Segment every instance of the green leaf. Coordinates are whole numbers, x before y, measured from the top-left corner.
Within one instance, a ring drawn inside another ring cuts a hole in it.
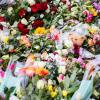
[[[77,70],[74,70],[71,76],[70,77],[70,81],[73,82],[74,82],[75,79],[76,77],[77,72],[76,74]]]
[[[64,83],[64,88],[67,89],[68,89],[70,84],[70,80],[68,76],[69,75],[67,75],[64,80],[63,85]]]

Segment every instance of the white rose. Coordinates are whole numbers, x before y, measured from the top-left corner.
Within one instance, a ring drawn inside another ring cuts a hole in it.
[[[21,21],[21,23],[27,25],[28,23],[26,19],[24,17]]]
[[[19,22],[15,21],[12,26],[13,27],[17,27],[18,23]]]
[[[12,13],[13,8],[11,7],[10,6],[7,10],[8,14],[11,15]]]
[[[39,89],[43,89],[45,87],[46,83],[46,81],[44,80],[39,80],[37,83],[37,88]]]
[[[28,12],[31,12],[31,8],[29,6],[27,9]]]
[[[43,18],[44,16],[44,14],[42,14],[41,13],[40,18]]]
[[[32,30],[30,29],[32,29],[32,25],[28,25],[28,29]]]
[[[35,0],[27,0],[27,2],[31,5],[35,4]]]
[[[30,21],[36,20],[35,19],[35,17],[30,17]]]
[[[65,74],[66,72],[66,66],[59,66],[58,73],[60,73]]]

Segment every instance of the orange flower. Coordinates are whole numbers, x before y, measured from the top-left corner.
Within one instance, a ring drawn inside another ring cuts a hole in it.
[[[49,74],[47,73],[49,73],[47,69],[43,68],[37,68],[36,70],[36,74],[40,76],[45,76]]]
[[[20,74],[25,74],[31,77],[35,74],[35,68],[31,67],[28,67],[20,69]]]

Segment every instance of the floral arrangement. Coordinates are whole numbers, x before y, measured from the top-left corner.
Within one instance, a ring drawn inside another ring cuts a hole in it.
[[[88,100],[91,98],[97,100],[99,100],[99,94],[100,90],[99,86],[100,70],[100,31],[100,4],[99,0],[40,0],[1,0],[0,3],[0,99],[3,100]]]

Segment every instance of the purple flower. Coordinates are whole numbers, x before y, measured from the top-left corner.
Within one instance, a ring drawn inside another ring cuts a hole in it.
[[[96,2],[94,2],[93,5],[96,10],[100,11],[100,4],[99,4]]]
[[[73,62],[79,63],[80,64],[83,69],[84,67],[85,69],[86,65],[84,61],[80,56],[79,58],[75,59],[77,58],[73,58]]]

